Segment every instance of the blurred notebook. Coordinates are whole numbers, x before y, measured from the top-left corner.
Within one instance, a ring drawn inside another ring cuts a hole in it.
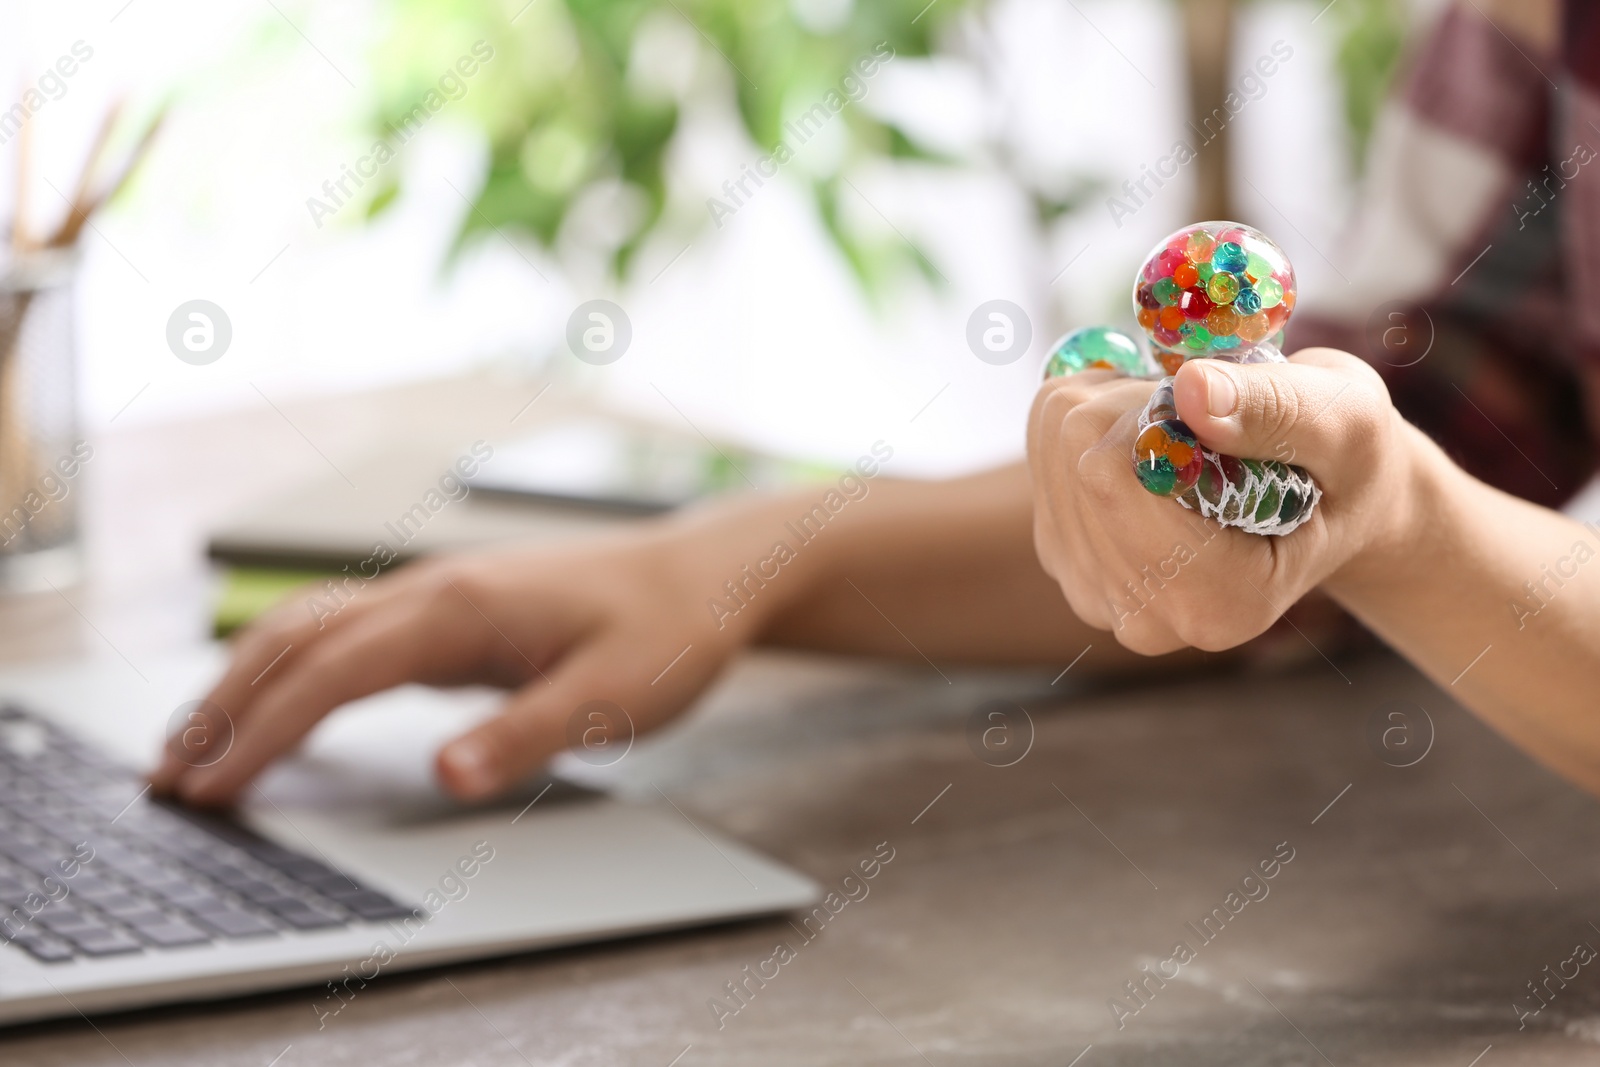
[[[670,432],[593,418],[560,422],[500,445],[479,441],[450,451],[417,442],[389,448],[381,455],[268,497],[232,515],[211,531],[207,555],[226,567],[214,628],[220,636],[243,624],[303,583],[345,570],[367,577],[422,555],[509,543],[550,543],[583,537],[720,492],[755,487],[767,489],[831,475],[826,466],[783,460]]]
[[[468,480],[474,490],[502,496],[636,514],[660,513],[708,495],[755,486],[770,489],[839,473],[824,466],[774,457],[736,446],[663,434],[658,430],[630,426],[599,418],[585,418],[562,423],[505,445]]]
[[[435,446],[395,447],[361,465],[308,482],[242,510],[212,530],[207,555],[222,563],[328,572],[378,559],[383,567],[427,553],[514,541],[548,541],[576,537],[626,521],[629,517],[663,512],[710,494],[756,487],[768,490],[837,474],[825,465],[780,459],[732,446],[597,418],[584,418],[554,424],[522,438],[497,444],[480,441],[443,455]]]

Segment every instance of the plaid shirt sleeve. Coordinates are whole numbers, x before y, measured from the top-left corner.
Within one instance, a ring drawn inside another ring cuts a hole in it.
[[[1589,0],[1568,0],[1558,55],[1507,35],[1471,2],[1446,7],[1410,61],[1374,135],[1360,203],[1335,264],[1343,281],[1307,304],[1289,325],[1291,348],[1325,344],[1361,355],[1381,372],[1401,413],[1437,441],[1463,468],[1489,484],[1543,505],[1559,506],[1581,489],[1597,467],[1594,425],[1600,364],[1600,151],[1600,6]]]

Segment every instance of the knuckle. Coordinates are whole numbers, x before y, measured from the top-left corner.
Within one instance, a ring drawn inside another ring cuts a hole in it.
[[[1264,605],[1225,604],[1220,600],[1215,600],[1203,610],[1192,613],[1181,619],[1174,620],[1174,630],[1187,645],[1206,652],[1223,652],[1244,644],[1268,630],[1277,615]]]
[[[239,639],[239,650],[242,655],[250,655],[264,651],[270,646],[278,646],[293,638],[307,626],[308,614],[304,606],[305,598],[301,596],[293,596],[252,622],[241,633]]]
[[[1131,621],[1115,630],[1115,637],[1119,644],[1138,655],[1149,656],[1158,656],[1174,650],[1175,646],[1172,638],[1160,632],[1157,627],[1136,619]]]
[[[1127,488],[1125,472],[1121,467],[1104,461],[1107,457],[1087,454],[1082,456],[1076,466],[1076,479],[1083,502],[1103,513],[1120,504]]]
[[[1060,582],[1063,572],[1063,558],[1058,543],[1060,539],[1052,523],[1040,512],[1036,511],[1033,524],[1033,541],[1036,555],[1046,574]]]
[[[339,674],[345,662],[345,653],[333,643],[324,642],[311,647],[297,664],[296,676],[299,680],[302,687],[309,685],[315,687],[327,679]]]
[[[1114,631],[1112,612],[1103,599],[1079,589],[1076,583],[1065,581],[1057,582],[1063,592],[1069,607],[1082,623],[1098,631]]]
[[[1290,383],[1280,376],[1269,374],[1254,375],[1251,391],[1251,404],[1259,430],[1271,437],[1281,439],[1286,437],[1298,421],[1300,410],[1299,394]]]

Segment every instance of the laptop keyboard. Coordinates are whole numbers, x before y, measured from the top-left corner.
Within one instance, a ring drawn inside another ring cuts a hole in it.
[[[46,963],[151,951],[403,918],[419,913],[322,862],[273,843],[237,824],[150,798],[140,777],[16,707],[0,707],[0,936]]]

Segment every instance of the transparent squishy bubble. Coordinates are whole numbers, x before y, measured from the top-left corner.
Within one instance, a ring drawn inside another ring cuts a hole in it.
[[[1156,245],[1136,276],[1133,301],[1138,322],[1150,339],[1155,357],[1169,375],[1189,358],[1210,357],[1239,362],[1257,362],[1251,354],[1272,344],[1269,339],[1281,332],[1297,300],[1295,271],[1281,248],[1261,232],[1236,222],[1215,221],[1188,225]]]
[[[1046,363],[1045,377],[1050,378],[1092,369],[1107,369],[1137,377],[1146,375],[1150,369],[1139,345],[1132,337],[1109,327],[1093,326],[1072,331],[1056,342]]]

